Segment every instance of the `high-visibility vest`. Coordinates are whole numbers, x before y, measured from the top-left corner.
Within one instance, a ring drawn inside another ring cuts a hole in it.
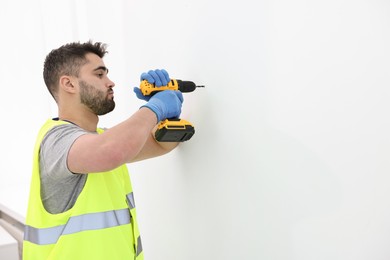
[[[98,173],[91,173],[87,175],[85,186],[71,209],[59,214],[52,214],[46,211],[43,205],[40,192],[39,155],[40,145],[46,133],[53,127],[68,122],[52,120],[48,120],[40,130],[34,150],[33,169],[23,246],[23,260],[65,259],[69,260],[104,259],[116,259],[120,260],[129,259],[143,260],[144,259],[137,221],[133,194],[131,184],[126,165],[121,166],[111,171]],[[103,129],[98,129],[98,134],[102,133]]]

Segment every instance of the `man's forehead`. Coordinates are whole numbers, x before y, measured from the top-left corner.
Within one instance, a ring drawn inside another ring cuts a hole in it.
[[[86,58],[87,62],[85,63],[83,67],[89,70],[95,70],[100,69],[107,70],[107,69],[102,58],[101,58],[97,55],[92,53],[88,53],[86,56]]]

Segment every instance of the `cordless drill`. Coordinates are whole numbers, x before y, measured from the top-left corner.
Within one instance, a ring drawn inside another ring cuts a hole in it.
[[[156,140],[160,142],[183,142],[188,140],[194,135],[195,131],[194,126],[189,122],[185,120],[177,118],[170,118],[159,122],[155,135]],[[152,84],[145,80],[141,81],[140,88],[142,94],[146,96],[155,94],[160,91],[167,90],[178,90],[185,93],[194,91],[198,87],[205,87],[203,86],[196,86],[195,82],[188,81],[184,81],[175,79],[171,79],[167,85],[158,87]]]

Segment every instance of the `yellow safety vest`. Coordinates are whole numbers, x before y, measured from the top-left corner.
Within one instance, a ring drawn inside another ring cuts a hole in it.
[[[74,260],[80,259],[85,260],[89,259],[98,260],[116,259],[120,260],[129,259],[143,260],[144,258],[136,217],[135,204],[131,184],[126,165],[121,166],[111,171],[105,172],[88,174],[85,185],[73,207],[65,212],[57,214],[52,214],[46,211],[43,205],[40,193],[39,154],[40,145],[46,133],[53,127],[68,122],[52,120],[48,120],[40,130],[34,150],[33,169],[23,246],[23,260],[61,259]],[[103,129],[97,129],[98,133],[102,133]]]

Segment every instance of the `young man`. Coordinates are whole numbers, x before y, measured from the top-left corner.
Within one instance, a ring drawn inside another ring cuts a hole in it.
[[[168,90],[159,92],[149,98],[142,95],[138,88],[134,88],[137,97],[148,102],[126,120],[105,131],[97,127],[99,116],[111,112],[115,106],[113,89],[115,85],[107,76],[108,70],[103,61],[107,45],[98,42],[94,43],[90,41],[85,43],[70,43],[53,50],[47,55],[44,65],[44,78],[46,86],[58,105],[58,118],[48,120],[39,131],[34,152],[34,162],[23,250],[23,259],[143,259],[142,247],[137,224],[134,199],[126,163],[147,159],[165,154],[176,147],[177,143],[159,143],[154,138],[153,132],[158,122],[167,118],[179,117],[183,100],[181,92]],[[170,81],[168,73],[164,70],[156,70],[141,74],[141,80],[145,79],[157,86],[165,85]]]

